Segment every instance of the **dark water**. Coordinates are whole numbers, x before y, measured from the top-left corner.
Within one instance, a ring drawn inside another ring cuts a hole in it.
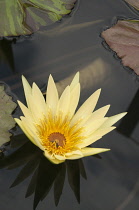
[[[38,210],[53,209],[60,209],[75,210],[79,209],[94,210],[132,210],[139,210],[139,204],[139,130],[138,122],[139,118],[139,104],[138,81],[135,75],[130,70],[126,69],[121,65],[120,60],[116,59],[110,51],[105,49],[102,44],[103,41],[100,36],[101,31],[105,29],[115,21],[117,17],[131,17],[135,18],[136,14],[121,0],[104,0],[91,0],[79,1],[71,16],[66,17],[59,23],[55,24],[44,31],[39,32],[27,39],[21,38],[13,43],[9,41],[0,41],[0,80],[8,84],[13,92],[21,101],[25,102],[22,88],[21,79],[22,74],[31,82],[35,81],[43,90],[47,82],[48,77],[50,73],[54,76],[55,80],[58,84],[60,91],[68,84],[70,80],[78,70],[81,74],[81,82],[82,88],[80,104],[92,93],[98,88],[102,88],[102,93],[97,108],[111,103],[111,107],[108,116],[123,112],[128,110],[129,114],[117,124],[117,129],[103,137],[103,139],[94,144],[95,146],[102,147],[111,148],[111,151],[100,155],[102,159],[91,157],[84,158],[83,161],[87,176],[87,181],[81,177],[80,190],[81,201],[78,203],[68,181],[67,174],[62,195],[58,207],[55,208],[53,192],[52,188],[46,197],[37,207]],[[29,178],[10,190],[9,187],[23,167],[19,167],[12,170],[1,169],[0,178],[0,210],[10,210],[12,209],[29,210],[33,209],[33,196],[25,199],[25,195],[30,179]],[[76,196],[79,191],[79,175],[75,174],[76,185],[77,191]],[[46,175],[46,180],[44,175],[44,182],[48,179]]]

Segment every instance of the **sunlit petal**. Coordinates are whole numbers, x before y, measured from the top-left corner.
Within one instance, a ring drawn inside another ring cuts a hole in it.
[[[98,100],[101,90],[100,88],[99,90],[98,90],[89,97],[83,104],[79,109],[73,118],[72,123],[75,123],[78,119],[83,118],[92,113],[93,112]]]
[[[58,114],[61,113],[63,114],[63,118],[64,117],[68,114],[69,110],[70,100],[70,88],[71,87],[67,86],[61,96],[59,100],[57,108],[57,112]]]
[[[94,155],[102,152],[109,151],[109,149],[99,148],[93,148],[87,147],[96,141],[100,139],[106,134],[116,128],[112,125],[125,116],[126,113],[122,113],[111,117],[105,117],[106,114],[110,106],[108,105],[94,111],[96,105],[100,94],[100,89],[91,95],[83,104],[75,114],[75,112],[78,105],[80,94],[79,71],[73,79],[70,85],[66,87],[59,99],[57,89],[51,74],[49,78],[46,95],[46,102],[38,86],[34,82],[32,88],[30,86],[27,81],[24,77],[22,78],[26,100],[27,100],[27,107],[18,101],[20,107],[24,115],[19,118],[22,120],[15,119],[20,127],[30,140],[44,152],[45,157],[55,164],[59,164],[63,162],[67,159],[72,160],[81,158],[85,156]]]
[[[55,164],[59,164],[65,161],[66,160],[62,160],[56,159],[53,157],[52,158],[52,154],[51,156],[47,151],[44,151],[44,156],[45,154],[46,158],[50,160],[50,162],[54,163]]]
[[[32,96],[34,100],[34,102],[38,102],[33,104],[36,104],[37,110],[35,111],[39,112],[41,118],[42,113],[44,115],[46,115],[46,103],[41,91],[40,90],[36,84],[34,83],[33,82],[32,91]]]
[[[46,94],[46,102],[48,106],[48,109],[49,107],[54,114],[57,108],[58,100],[58,92],[55,84],[53,79],[51,75],[50,75],[48,80],[48,84]]]
[[[104,124],[102,124],[101,128],[104,128],[112,126],[114,124],[122,118],[128,113],[126,112],[122,113],[121,113],[110,117],[106,120]]]
[[[93,155],[104,152],[108,151],[111,149],[99,148],[93,148],[87,147],[82,149],[81,150],[81,151],[84,157],[87,156]]]
[[[71,94],[70,100],[69,111],[70,119],[74,114],[76,109],[79,101],[80,95],[80,85],[78,82],[77,85],[72,89]]]
[[[37,146],[36,142],[34,141],[34,137],[30,134],[24,125],[24,123],[20,120],[16,118],[15,119],[16,122],[26,135],[32,142],[33,143]]]
[[[71,91],[79,82],[79,72],[77,72],[72,81],[70,85]]]
[[[30,96],[32,93],[31,87],[25,77],[22,75],[22,81],[25,95],[27,104],[28,106],[29,109],[30,107],[29,100]]]

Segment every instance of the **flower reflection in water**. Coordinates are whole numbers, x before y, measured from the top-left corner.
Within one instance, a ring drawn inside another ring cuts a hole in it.
[[[10,152],[12,150],[14,151],[9,154],[5,154],[5,156],[0,158],[0,168],[6,168],[10,170],[14,169],[18,167],[23,166],[21,170],[17,176],[11,187],[14,187],[22,182],[30,176],[32,176],[31,180],[27,188],[26,194],[25,196],[26,198],[34,194],[34,198],[33,209],[36,209],[37,205],[47,196],[53,186],[54,192],[54,200],[56,207],[58,204],[63,190],[66,174],[67,173],[69,185],[74,193],[76,198],[79,203],[80,201],[80,177],[87,178],[85,170],[82,159],[76,160],[68,160],[61,164],[57,165],[53,164],[47,159],[43,155],[41,150],[29,141],[24,134],[22,134],[12,137],[10,148]],[[21,146],[19,143],[19,138],[21,141]]]

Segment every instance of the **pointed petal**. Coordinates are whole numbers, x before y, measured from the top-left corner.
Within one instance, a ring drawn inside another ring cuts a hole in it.
[[[92,135],[103,136],[115,129],[117,127],[111,126],[113,127],[109,127],[103,128],[101,127],[92,134]]]
[[[28,131],[24,125],[24,123],[20,120],[16,118],[14,118],[16,122],[26,135],[32,142],[33,143],[37,146],[36,142],[35,142],[34,138]]]
[[[46,95],[46,102],[48,106],[49,110],[50,108],[51,110],[54,115],[56,110],[57,109],[58,99],[58,92],[54,81],[51,75],[50,74],[48,81],[48,83]]]
[[[33,121],[33,119],[32,115],[30,111],[24,104],[19,101],[17,101],[25,117],[28,118]]]
[[[92,113],[91,118],[95,120],[95,119],[99,119],[104,117],[108,111],[110,107],[110,105],[106,105],[106,106],[100,108]]]
[[[34,122],[39,123],[37,122],[41,119],[44,119],[45,114],[44,114],[38,106],[37,102],[34,101],[34,97],[31,95],[29,99],[30,106],[30,110],[33,117]]]
[[[37,108],[37,110],[35,110],[41,114],[39,115],[46,115],[46,105],[45,100],[42,93],[38,87],[35,83],[33,83],[32,90],[32,95]],[[33,107],[33,104],[32,105]]]
[[[98,154],[104,152],[108,151],[111,149],[101,148],[91,148],[87,147],[82,149],[81,150],[81,151],[84,157],[87,156]]]
[[[35,136],[36,134],[36,127],[34,126],[34,122],[33,124],[31,120],[26,118],[26,117],[21,116],[20,118],[22,122],[25,126],[28,133],[31,133],[32,136]]]
[[[74,123],[80,119],[81,119],[92,113],[97,103],[100,93],[101,89],[98,90],[89,97],[83,104],[79,109],[75,115],[72,120],[72,123]]]
[[[45,149],[44,154],[44,156],[51,162],[55,164],[59,164],[65,161],[66,160],[62,160],[54,159],[56,158],[52,157],[52,155],[50,155]]]
[[[41,144],[39,137],[37,135],[35,126],[27,119],[25,117],[21,117],[22,124],[24,128],[25,129],[27,134],[28,134],[32,137],[33,141],[34,144],[38,146],[41,150],[44,150],[43,146]]]
[[[114,124],[127,114],[127,112],[123,112],[125,113],[122,113],[109,117],[104,123],[101,127],[102,128],[104,128],[112,126]]]
[[[93,119],[86,121],[88,122],[84,125],[85,129],[82,135],[87,135],[85,136],[90,135],[98,129],[99,129],[100,126],[104,123],[106,123],[104,122],[108,119],[106,118],[100,118],[102,119],[92,120]]]
[[[102,136],[98,135],[90,135],[92,136],[86,139],[81,143],[77,145],[77,147],[82,148],[83,148],[90,145],[98,140],[102,138]]]
[[[57,109],[57,113],[59,114],[63,113],[62,114],[63,117],[67,115],[69,110],[70,98],[70,88],[71,87],[67,86],[61,96],[58,103]]]
[[[79,72],[77,72],[72,81],[70,85],[70,89],[72,90],[77,84],[78,82],[79,84]]]
[[[71,119],[74,114],[78,104],[80,96],[80,84],[79,83],[72,89],[71,93],[70,102],[69,109],[70,117]]]
[[[24,95],[25,93],[26,100],[28,107],[29,109],[30,107],[29,100],[31,93],[32,95],[32,91],[31,87],[25,77],[22,75],[22,80],[24,91]]]

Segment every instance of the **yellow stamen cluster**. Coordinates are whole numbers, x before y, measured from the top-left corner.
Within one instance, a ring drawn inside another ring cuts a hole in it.
[[[76,145],[82,142],[83,139],[85,139],[85,136],[82,136],[83,128],[84,127],[81,127],[77,128],[77,124],[73,125],[75,126],[70,126],[70,121],[68,116],[66,116],[63,120],[62,116],[63,116],[61,112],[60,114],[53,116],[49,111],[49,113],[46,119],[44,116],[44,119],[40,121],[40,123],[36,125],[37,127],[37,133],[40,139],[41,139],[41,143],[43,146],[49,153],[59,155],[63,155],[67,153],[78,149]]]

